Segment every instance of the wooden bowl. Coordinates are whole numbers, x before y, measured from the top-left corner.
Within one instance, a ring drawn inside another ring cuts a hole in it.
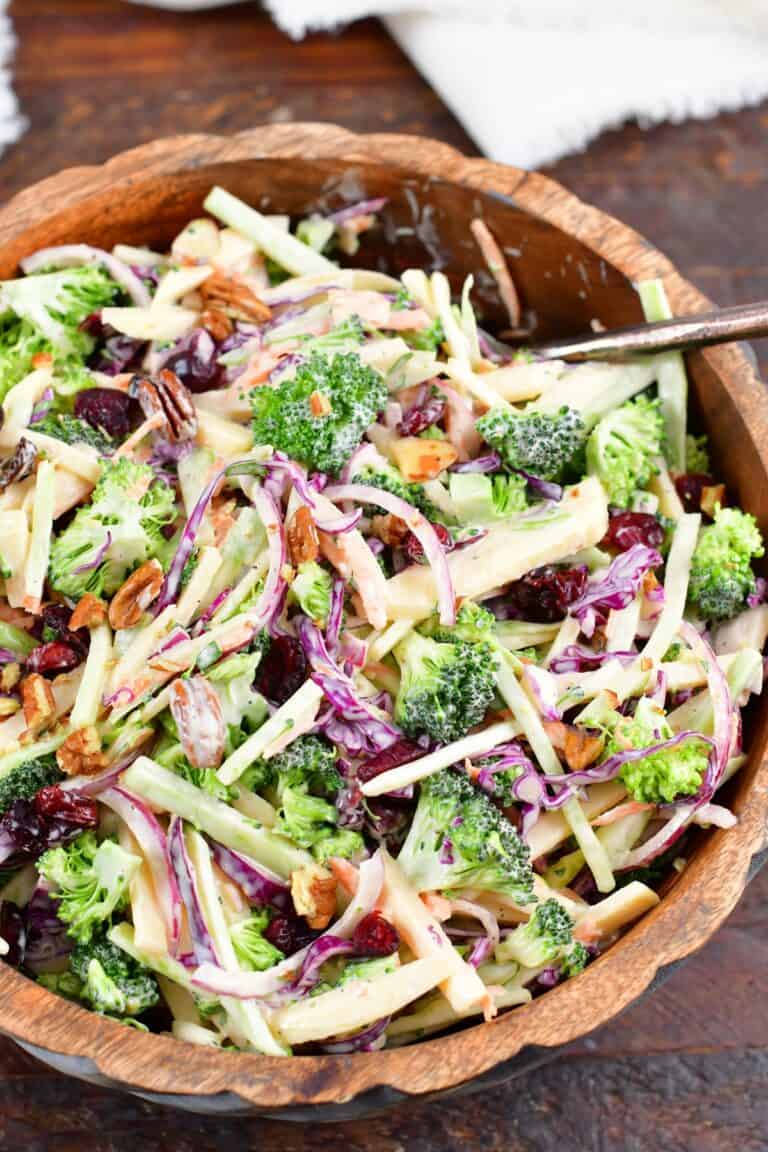
[[[367,242],[359,259],[397,273],[411,264],[445,268],[456,285],[474,271],[486,317],[500,313],[467,226],[480,213],[504,246],[537,338],[582,331],[595,316],[609,327],[642,319],[632,281],[660,276],[675,312],[694,312],[711,306],[657,251],[629,228],[581,202],[549,179],[479,159],[468,159],[439,142],[407,136],[356,136],[331,125],[268,126],[233,138],[191,136],[166,140],[120,155],[102,167],[68,170],[18,195],[0,215],[0,278],[14,276],[20,258],[46,245],[85,241],[108,248],[118,241],[162,247],[200,207],[211,185],[218,182],[260,208],[302,214],[366,197],[389,197],[378,241]],[[733,830],[702,835],[688,868],[664,900],[583,974],[489,1024],[469,1027],[410,1047],[371,1054],[278,1059],[182,1045],[170,1036],[142,1034],[91,1014],[51,994],[9,968],[0,964],[0,1029],[47,1062],[71,1074],[182,1107],[208,1112],[268,1114],[296,1120],[340,1120],[407,1100],[499,1083],[551,1057],[556,1049],[606,1022],[645,992],[670,966],[693,953],[714,933],[737,902],[766,842],[768,701],[752,716],[749,763],[730,786],[739,824]],[[690,356],[689,367],[700,418],[710,434],[718,469],[736,498],[768,528],[768,403],[742,348],[731,346]]]

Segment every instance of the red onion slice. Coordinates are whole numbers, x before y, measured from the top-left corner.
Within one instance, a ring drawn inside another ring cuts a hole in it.
[[[358,504],[377,505],[403,520],[419,542],[432,569],[436,584],[440,621],[445,626],[452,626],[456,620],[455,597],[449,566],[436,532],[428,520],[412,505],[398,497],[372,486],[352,483],[327,487],[325,496],[332,501],[350,500]]]
[[[176,877],[170,858],[166,836],[158,820],[142,799],[119,787],[112,787],[101,793],[99,799],[119,815],[134,836],[151,871],[155,892],[163,914],[170,951],[175,953],[180,939],[182,902]]]
[[[196,964],[209,963],[219,964],[220,960],[206,924],[195,873],[187,851],[181,818],[174,816],[171,820],[167,837],[169,857],[175,874],[182,902],[186,911],[187,923],[192,944],[192,953]]]

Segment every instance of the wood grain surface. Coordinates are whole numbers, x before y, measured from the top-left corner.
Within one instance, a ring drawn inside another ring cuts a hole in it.
[[[768,1149],[768,1108],[763,1101],[768,1025],[764,902],[768,878],[757,879],[733,918],[706,950],[655,994],[549,1067],[492,1094],[468,1100],[428,1105],[340,1129],[293,1129],[283,1125],[189,1117],[65,1081],[5,1044],[0,1049],[0,1149],[108,1149],[329,1148],[341,1138],[357,1149],[550,1149]],[[18,87],[33,129],[0,164],[0,196],[68,164],[98,161],[126,146],[173,131],[230,131],[268,120],[333,118],[355,129],[420,131],[471,149],[469,141],[374,23],[360,24],[337,40],[318,38],[296,47],[279,36],[251,4],[214,16],[178,17],[136,10],[108,0],[17,0],[12,9],[22,41]],[[563,162],[553,173],[582,195],[641,229],[714,299],[730,303],[763,293],[768,239],[760,227],[766,188],[765,160],[760,151],[767,111],[758,109],[706,124],[659,129],[646,136],[634,128],[607,135],[584,156]]]

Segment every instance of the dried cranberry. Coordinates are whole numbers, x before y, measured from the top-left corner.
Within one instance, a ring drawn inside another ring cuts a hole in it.
[[[501,615],[542,623],[550,623],[563,619],[570,605],[582,595],[586,588],[588,580],[588,569],[584,566],[569,569],[547,566],[531,571],[519,580],[512,583],[496,605]]]
[[[8,900],[3,900],[0,906],[0,935],[9,947],[4,957],[5,962],[15,967],[19,967],[23,961],[26,941],[26,932],[23,914],[16,904]]]
[[[87,628],[81,628],[74,631],[69,627],[72,611],[63,604],[47,604],[42,611],[42,629],[39,635],[44,642],[59,641],[76,650],[81,650],[84,657],[87,653],[90,641],[89,633]]]
[[[397,852],[405,840],[411,821],[413,803],[392,798],[369,798],[366,803],[366,828],[371,838],[382,844],[391,852]]]
[[[424,403],[415,405],[405,412],[399,426],[399,433],[404,436],[415,436],[441,421],[444,414],[446,405],[445,397],[435,391],[428,397]]]
[[[254,686],[269,700],[277,704],[282,704],[299,689],[307,677],[307,662],[300,642],[291,636],[276,636],[272,641],[259,666]]]
[[[357,952],[363,956],[384,957],[394,954],[400,947],[400,938],[397,929],[378,912],[372,912],[364,917],[357,926],[353,934],[352,942]]]
[[[220,381],[221,369],[218,363],[215,341],[205,329],[196,329],[187,336],[163,364],[163,368],[172,371],[191,392],[200,392],[215,388]]]
[[[359,766],[357,772],[357,778],[361,784],[369,781],[384,772],[421,757],[425,754],[425,749],[413,741],[403,738],[382,751],[362,762]]]
[[[703,488],[714,485],[714,480],[709,474],[687,473],[676,477],[674,483],[678,494],[686,512],[696,512],[700,511]]]
[[[95,387],[78,392],[74,402],[74,414],[94,428],[115,439],[122,441],[128,436],[132,428],[137,422],[137,406],[128,394],[117,389],[109,388]]]
[[[411,563],[422,563],[424,559],[424,551],[420,542],[413,533],[409,533],[405,540],[403,547],[408,558]],[[454,545],[453,539],[447,528],[441,524],[435,522],[432,526],[444,551],[451,551]]]
[[[312,942],[318,934],[307,927],[306,922],[294,915],[286,914],[281,914],[274,917],[264,931],[264,937],[286,956],[292,955]]]
[[[83,654],[81,650],[59,641],[54,641],[37,646],[26,659],[26,667],[29,672],[35,672],[47,676],[54,676],[77,667],[83,661]]]
[[[43,817],[62,820],[79,827],[94,827],[98,822],[98,806],[96,800],[72,790],[66,790],[57,785],[48,785],[39,790],[34,799],[36,810]]]
[[[602,541],[603,546],[615,548],[620,551],[625,551],[637,544],[642,544],[650,548],[659,549],[664,541],[664,529],[655,516],[647,513],[627,511],[623,511],[611,516],[607,532]]]

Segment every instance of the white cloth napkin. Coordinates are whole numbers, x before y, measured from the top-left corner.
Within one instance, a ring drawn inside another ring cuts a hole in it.
[[[764,0],[266,0],[266,5],[284,31],[297,38],[312,30],[334,27],[361,16],[380,15],[400,45],[457,116],[485,153],[494,158],[530,168],[581,148],[601,130],[635,116],[645,123],[705,116],[757,102],[768,95],[768,2]],[[221,5],[228,0],[131,0],[185,11]]]
[[[19,111],[18,103],[13,90],[10,66],[15,48],[15,41],[10,20],[7,14],[8,0],[0,0],[0,152],[20,137],[25,129],[25,122]]]

